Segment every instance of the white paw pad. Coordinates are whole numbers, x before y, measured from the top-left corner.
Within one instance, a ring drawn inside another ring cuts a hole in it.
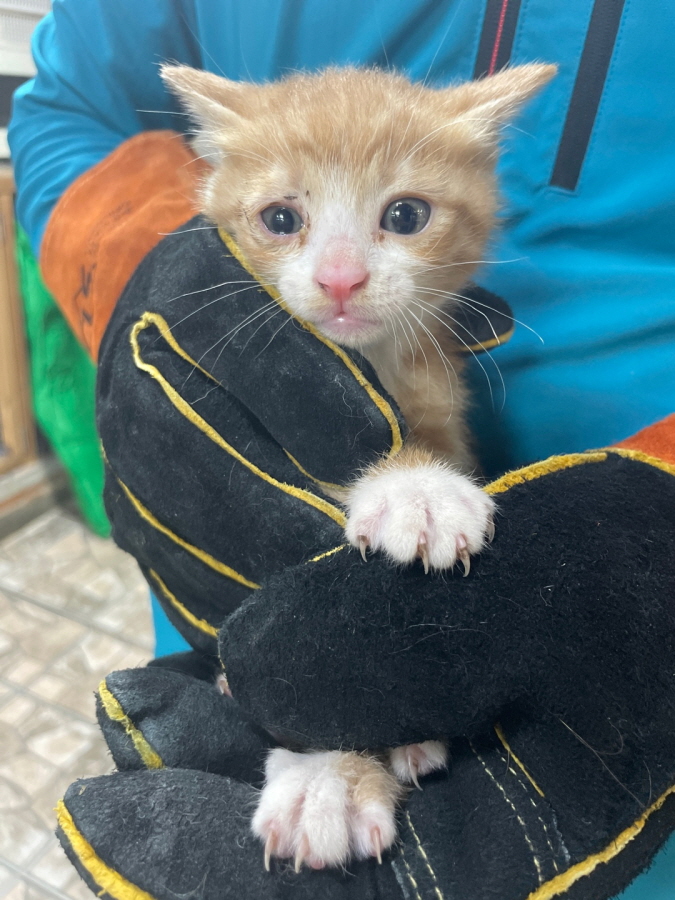
[[[352,487],[347,501],[348,517],[345,536],[365,556],[366,549],[383,550],[395,563],[410,563],[419,557],[426,568],[447,569],[459,562],[463,564],[465,576],[469,572],[471,555],[478,553],[494,534],[493,518],[495,505],[491,497],[470,480],[442,462],[431,462],[417,466],[394,468],[365,476]]]
[[[418,777],[447,767],[448,753],[446,744],[439,741],[427,741],[417,744],[405,745],[392,749],[389,753],[389,759],[391,768],[396,777],[403,783],[413,783],[420,789]]]
[[[266,783],[252,821],[252,830],[265,844],[265,866],[269,869],[270,857],[294,858],[296,872],[304,863],[315,869],[345,864],[351,856],[362,859],[373,856],[380,859],[382,852],[392,844],[396,835],[394,813],[400,790],[395,780],[377,760],[354,753],[333,752],[301,754],[275,748],[269,755],[266,766]]]

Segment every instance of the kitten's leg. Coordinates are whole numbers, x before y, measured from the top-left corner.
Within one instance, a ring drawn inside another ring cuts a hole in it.
[[[294,753],[284,749],[274,749],[269,755],[266,766],[266,783],[252,822],[252,830],[265,844],[265,864],[268,869],[271,856],[294,858],[297,872],[304,862],[313,868],[343,865],[352,857],[361,858],[378,857],[395,841],[396,831],[394,812],[402,789],[395,779],[376,758],[350,752]]]
[[[345,537],[365,555],[367,548],[384,551],[395,563],[410,563],[417,558],[421,559],[425,568],[446,569],[459,562],[463,564],[465,576],[470,570],[470,555],[477,554],[494,535],[494,501],[468,477],[429,451],[408,445],[395,458],[377,463],[352,485],[347,495],[346,503],[348,515]]]
[[[413,783],[416,787],[420,788],[418,777],[447,767],[448,755],[448,749],[446,744],[440,741],[427,741],[423,743],[400,746],[389,751],[389,764],[394,774],[402,783],[407,784]]]

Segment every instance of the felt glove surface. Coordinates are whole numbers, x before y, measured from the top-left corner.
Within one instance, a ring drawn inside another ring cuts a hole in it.
[[[357,550],[346,548],[309,566],[290,567],[227,619],[220,634],[220,653],[234,698],[261,723],[274,723],[276,733],[321,747],[381,747],[474,733],[518,706],[552,710],[595,743],[606,744],[615,730],[609,722],[631,721],[642,733],[665,725],[672,710],[659,691],[645,690],[643,683],[666,686],[675,665],[675,476],[662,468],[612,450],[553,459],[508,475],[487,487],[499,505],[495,541],[475,559],[468,578],[457,571],[425,575],[421,563],[398,570],[376,553],[363,562]]]
[[[265,581],[289,564],[302,564],[342,543],[345,513],[325,497],[315,480],[344,485],[360,467],[400,448],[405,425],[366,361],[333,345],[296,320],[241,266],[214,227],[198,217],[157,246],[138,268],[118,304],[101,347],[98,393],[98,425],[107,462],[105,501],[117,542],[135,555],[172,621],[193,645],[212,655],[216,653],[216,632],[224,617]]]
[[[675,805],[666,767],[658,764],[649,743],[659,736],[657,732],[617,753],[618,745],[603,744],[601,762],[553,713],[524,708],[511,714],[499,725],[453,741],[450,771],[423,780],[423,791],[410,794],[399,818],[399,841],[378,866],[375,860],[351,864],[347,872],[333,870],[293,872],[289,863],[275,861],[269,874],[263,869],[261,844],[250,834],[250,817],[258,795],[248,782],[260,780],[259,753],[266,743],[258,728],[204,679],[159,667],[112,673],[101,686],[115,697],[118,707],[99,701],[99,721],[117,762],[128,770],[72,784],[58,808],[59,836],[72,862],[97,895],[138,900],[172,900],[198,888],[204,900],[266,897],[293,900],[404,900],[459,896],[472,900],[494,897],[503,900],[544,900],[560,896],[572,900],[607,900],[628,883],[644,866],[675,825]],[[160,760],[138,750],[145,743]],[[647,766],[653,783],[647,791]],[[168,763],[190,768],[169,768]]]
[[[507,900],[607,900],[643,868],[675,824],[672,716],[674,539],[673,471],[636,456],[609,451],[531,467],[493,490],[501,511],[494,545],[473,562],[470,576],[424,576],[421,565],[394,571],[376,554],[366,564],[342,542],[343,512],[321,494],[315,480],[343,485],[360,466],[399,448],[405,426],[364,361],[321,340],[253,279],[212,226],[198,218],[159,244],[138,268],[117,308],[101,348],[99,426],[108,464],[106,501],[117,541],[136,556],[172,620],[194,646],[214,659],[219,649],[236,702],[222,700],[204,680],[184,673],[116,673],[105,682],[117,704],[101,701],[101,723],[119,766],[134,770],[72,786],[60,815],[62,841],[89,884],[117,898],[120,877],[135,897],[163,899],[200,890],[203,896],[349,898]],[[260,726],[307,745],[374,747],[439,737],[451,739],[452,767],[409,798],[400,820],[401,842],[383,862],[357,864],[349,874],[325,871],[290,875],[283,865],[267,874],[249,826],[262,755],[270,740]]]
[[[220,633],[220,651],[233,695],[260,723],[274,722],[276,734],[322,747],[384,747],[436,738],[451,739],[450,772],[410,798],[400,833],[417,835],[441,889],[464,897],[545,898],[561,895],[582,900],[612,897],[642,869],[675,825],[675,684],[675,467],[634,450],[609,450],[549,460],[508,475],[489,486],[501,511],[494,543],[477,558],[467,579],[456,573],[425,577],[421,564],[398,572],[375,555],[364,564],[357,552],[347,548],[309,567],[291,567],[227,619]]]

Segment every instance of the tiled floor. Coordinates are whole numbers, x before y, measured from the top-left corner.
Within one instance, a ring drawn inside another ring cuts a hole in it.
[[[152,633],[146,587],[133,560],[108,541],[95,537],[75,518],[60,510],[51,510],[0,543],[0,899],[5,900],[88,900],[92,897],[66,859],[54,837],[54,805],[74,778],[110,772],[111,762],[95,724],[93,692],[103,676],[113,670],[144,664],[152,654]]]

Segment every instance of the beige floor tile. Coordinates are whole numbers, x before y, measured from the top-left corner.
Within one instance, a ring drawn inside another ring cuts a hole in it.
[[[66,891],[68,897],[72,900],[91,900],[94,895],[87,887],[81,879],[77,875],[75,880],[68,885]]]
[[[17,877],[15,873],[0,863],[0,896],[3,900],[12,887],[16,885],[17,881]]]
[[[17,728],[28,719],[32,716],[37,707],[37,702],[33,699],[27,696],[14,694],[13,698],[9,702],[5,703],[0,711],[0,722]],[[2,744],[5,749],[7,744]]]
[[[46,787],[56,776],[58,769],[51,761],[47,761],[30,751],[22,749],[18,752],[3,754],[3,759],[0,763],[0,777],[10,780],[15,784],[25,786],[28,791],[34,795]]]
[[[94,690],[103,676],[118,667],[122,660],[126,662],[130,655],[138,664],[147,660],[147,656],[141,650],[129,648],[129,645],[107,635],[91,631],[75,646],[54,663],[50,670],[56,675],[71,683],[77,679],[85,690]]]
[[[3,666],[2,673],[3,677],[9,681],[21,686],[29,685],[36,680],[45,667],[42,661],[23,654],[18,650],[16,654],[8,658],[7,664]]]
[[[28,748],[42,758],[54,764],[60,769],[68,769],[90,748],[94,734],[93,729],[78,721],[71,720],[51,729],[32,736],[26,741]]]
[[[19,866],[26,866],[40,849],[46,846],[52,834],[52,830],[40,817],[34,809],[15,809],[0,814],[0,847],[4,856]]]
[[[96,725],[93,693],[101,679],[112,670],[145,664],[151,656],[153,638],[147,588],[133,559],[108,542],[93,535],[71,516],[55,509],[0,543],[0,900],[89,900],[92,896],[52,837],[55,824],[54,805],[76,778],[103,775],[112,770],[111,757]]]
[[[80,879],[55,837],[53,843],[45,855],[40,858],[37,863],[32,866],[30,870],[32,874],[51,886],[63,890],[74,881],[73,877],[74,873],[79,881]]]
[[[47,884],[33,883],[26,880],[22,880],[1,900],[61,900],[62,895],[59,891],[52,892]],[[88,900],[91,900],[92,895],[90,894]]]
[[[69,688],[69,682],[65,679],[58,676],[52,672],[47,672],[30,684],[30,691],[47,701],[53,701],[60,702],[59,699]]]
[[[32,524],[0,544],[0,588],[5,587],[58,611],[62,611],[123,634],[128,639],[151,648],[151,623],[147,587],[134,560],[112,543],[89,534],[83,526],[61,513],[43,516],[40,526]]]

